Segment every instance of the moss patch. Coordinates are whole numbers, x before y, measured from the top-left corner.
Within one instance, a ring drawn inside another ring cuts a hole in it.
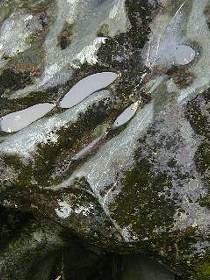
[[[201,261],[196,265],[195,270],[196,271],[195,274],[195,279],[198,280],[209,280],[210,278],[210,254],[208,254],[207,257],[203,258],[205,259]]]
[[[0,76],[0,96],[6,92],[8,91],[12,91],[21,89],[25,87],[26,85],[31,83],[32,81],[30,76],[29,73],[18,73],[15,71],[11,69],[5,69]]]
[[[192,101],[188,103],[186,113],[186,115],[191,124],[192,127],[197,134],[202,137],[202,142],[198,148],[195,155],[195,159],[196,167],[198,171],[202,176],[203,182],[207,189],[209,193],[205,197],[201,199],[200,203],[204,206],[210,207],[210,111],[209,107],[210,97],[210,89],[201,94]]]
[[[167,228],[169,229],[173,224],[173,216],[175,212],[174,203],[170,200],[165,198],[164,194],[161,194],[161,190],[163,192],[165,187],[170,188],[171,186],[171,178],[164,174],[155,174],[151,169],[150,163],[145,158],[139,162],[138,161],[132,170],[125,172],[124,177],[122,181],[123,187],[122,191],[115,201],[112,206],[113,217],[119,222],[122,227],[131,224],[133,231],[137,233],[138,237],[143,239],[146,238],[152,239],[159,236],[158,229],[164,228],[164,232]]]

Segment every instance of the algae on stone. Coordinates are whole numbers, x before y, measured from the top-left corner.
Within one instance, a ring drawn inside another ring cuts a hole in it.
[[[16,132],[4,129],[0,130],[0,203],[6,207],[32,212],[36,217],[44,216],[60,225],[92,246],[119,254],[147,253],[168,266],[176,274],[190,280],[207,280],[210,276],[209,270],[210,214],[209,185],[210,181],[209,138],[210,38],[208,0],[171,1],[125,0],[85,1],[81,0],[33,1],[5,1],[0,2],[0,114],[3,122],[6,115],[24,110],[39,103],[51,103],[53,108],[44,116]],[[83,94],[86,98],[71,106],[60,106],[67,93],[83,79],[103,72],[112,72],[119,77],[112,83]],[[137,105],[134,112],[130,112],[125,121],[122,116],[133,104]],[[31,248],[34,261],[38,256],[36,248]],[[9,248],[0,255],[1,260],[10,253]],[[43,224],[38,226],[38,232],[45,228]],[[21,278],[27,279],[23,269]],[[52,255],[50,266],[55,261]],[[15,269],[15,262],[10,272]],[[8,264],[5,260],[6,272]],[[119,119],[120,125],[115,124]]]

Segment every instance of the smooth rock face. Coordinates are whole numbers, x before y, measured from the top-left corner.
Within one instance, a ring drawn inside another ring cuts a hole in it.
[[[171,1],[103,0],[9,1],[0,2],[0,114],[1,118],[0,143],[0,205],[25,211],[30,211],[39,216],[44,216],[68,229],[91,245],[119,253],[141,252],[147,253],[169,266],[171,270],[189,280],[208,280],[210,276],[210,168],[210,150],[209,146],[210,134],[209,96],[210,92],[210,5],[208,0]],[[42,110],[35,110],[42,105]]]

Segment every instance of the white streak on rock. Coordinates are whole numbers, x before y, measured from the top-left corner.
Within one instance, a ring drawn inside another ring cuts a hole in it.
[[[88,76],[81,80],[72,87],[69,92],[65,95],[63,99],[61,100],[60,105],[63,108],[70,108],[78,104],[93,93],[107,87],[109,85],[116,80],[117,76],[117,74],[112,72],[100,72],[102,73],[98,73]]]
[[[70,122],[76,122],[80,116],[81,113],[85,113],[88,107],[94,103],[97,103],[98,101],[105,100],[110,97],[110,92],[105,90],[96,93],[87,98],[85,101],[81,103],[77,106],[68,110],[63,113],[54,115],[54,116],[48,118],[44,118],[35,122],[17,133],[8,137],[5,137],[4,141],[0,145],[0,152],[10,154],[17,154],[26,158],[30,158],[31,154],[36,151],[37,144],[52,142],[56,142],[58,137],[57,132],[61,128],[66,126]]]
[[[40,103],[42,104],[37,104],[23,110],[11,113],[5,116],[0,119],[0,129],[5,132],[9,133],[18,131],[29,125],[33,122],[39,119],[45,115],[52,110],[55,106],[54,104],[48,103]]]
[[[113,128],[115,128],[119,127],[123,125],[132,119],[136,112],[138,108],[139,104],[138,100],[137,102],[136,102],[132,104],[128,107],[118,116],[113,125]]]

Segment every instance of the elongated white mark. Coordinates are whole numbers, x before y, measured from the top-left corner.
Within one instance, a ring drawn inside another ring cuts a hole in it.
[[[132,119],[132,118],[135,114],[139,106],[139,101],[136,102],[132,104],[128,107],[118,116],[113,125],[113,128],[116,128],[123,125],[128,122],[128,121]]]
[[[22,129],[45,115],[55,107],[55,105],[50,103],[40,103],[23,110],[11,113],[5,116],[0,119],[0,127],[2,131],[10,133],[18,131]]]
[[[115,81],[118,76],[116,73],[110,72],[101,72],[103,73],[99,73],[91,75],[81,80],[75,85],[69,91],[60,102],[60,107],[65,108],[70,108],[78,104],[90,95],[95,92],[107,87],[109,85],[113,82]]]

